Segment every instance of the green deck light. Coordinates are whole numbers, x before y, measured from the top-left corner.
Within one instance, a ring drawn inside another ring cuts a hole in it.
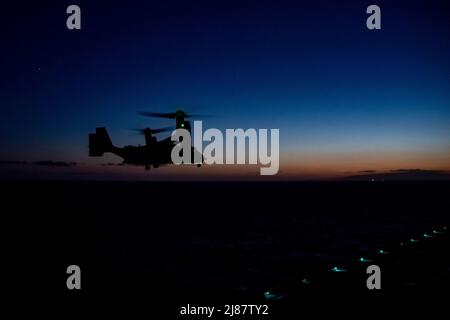
[[[346,270],[345,269],[341,269],[335,266],[336,267],[334,267],[330,270],[333,272],[346,272]]]
[[[415,243],[420,241],[412,238],[411,237],[410,242]]]
[[[270,293],[268,290],[266,293],[265,291],[265,297],[267,300],[271,300],[275,298],[275,295]]]
[[[431,236],[425,233],[424,232],[423,237],[427,238],[431,238]]]
[[[269,300],[278,300],[282,299],[287,295],[283,294],[277,294],[271,293],[268,291],[264,293],[266,299]]]
[[[311,283],[307,278],[303,278],[305,279],[302,279],[302,283],[305,284],[310,284]]]

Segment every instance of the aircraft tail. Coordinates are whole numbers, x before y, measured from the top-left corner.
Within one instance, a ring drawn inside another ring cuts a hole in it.
[[[113,149],[113,145],[111,140],[106,130],[106,128],[102,127],[98,128],[96,128],[96,132],[91,134],[89,134],[89,156],[98,157],[102,156],[105,152],[111,152]]]

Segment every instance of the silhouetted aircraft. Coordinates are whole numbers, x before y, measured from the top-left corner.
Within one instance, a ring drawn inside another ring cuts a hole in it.
[[[162,165],[172,164],[171,153],[176,142],[172,141],[170,136],[158,142],[154,134],[173,130],[170,128],[154,129],[148,128],[136,130],[145,136],[145,146],[132,146],[118,147],[114,146],[105,127],[98,127],[95,133],[89,134],[89,156],[96,157],[101,157],[106,152],[112,153],[124,159],[124,164],[139,165],[143,165],[147,171],[152,167],[156,168]],[[181,110],[172,113],[138,112],[141,116],[176,119],[176,129],[185,129],[191,132],[191,126],[189,121],[184,119],[192,117],[196,115],[188,114]],[[192,147],[192,159],[194,159],[194,152],[198,152]],[[198,168],[202,165],[197,164]]]

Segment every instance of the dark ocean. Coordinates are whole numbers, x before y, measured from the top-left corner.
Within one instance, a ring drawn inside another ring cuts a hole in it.
[[[383,272],[383,293],[375,298],[385,302],[401,296],[421,300],[431,291],[435,293],[449,283],[448,235],[446,231],[450,218],[450,182],[380,182],[95,182],[2,182],[2,193],[11,209],[13,237],[15,259],[25,268],[36,261],[46,274],[42,285],[53,294],[69,298],[75,294],[78,299],[92,301],[107,296],[118,300],[134,297],[151,305],[187,303],[247,303],[254,302],[293,305],[304,303],[306,307],[328,305],[335,294],[368,303],[365,268],[370,264],[380,265]],[[83,289],[78,293],[67,292],[65,267],[75,263],[81,267]],[[346,271],[340,274],[334,268]]]

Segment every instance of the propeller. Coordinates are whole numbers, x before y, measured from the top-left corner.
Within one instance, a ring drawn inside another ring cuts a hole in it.
[[[138,112],[140,115],[148,117],[165,118],[171,119],[182,118],[204,117],[208,117],[207,115],[191,114],[189,114],[180,109],[175,112],[168,113],[150,112]]]
[[[176,113],[166,113],[148,112],[138,112],[138,114],[143,115],[141,116],[152,117],[162,118],[175,119],[176,117]]]
[[[167,127],[163,128],[153,129],[148,128],[142,129],[130,129],[137,132],[141,134],[144,134],[148,132],[152,134],[156,134],[158,133],[172,131],[174,130],[173,127]]]

